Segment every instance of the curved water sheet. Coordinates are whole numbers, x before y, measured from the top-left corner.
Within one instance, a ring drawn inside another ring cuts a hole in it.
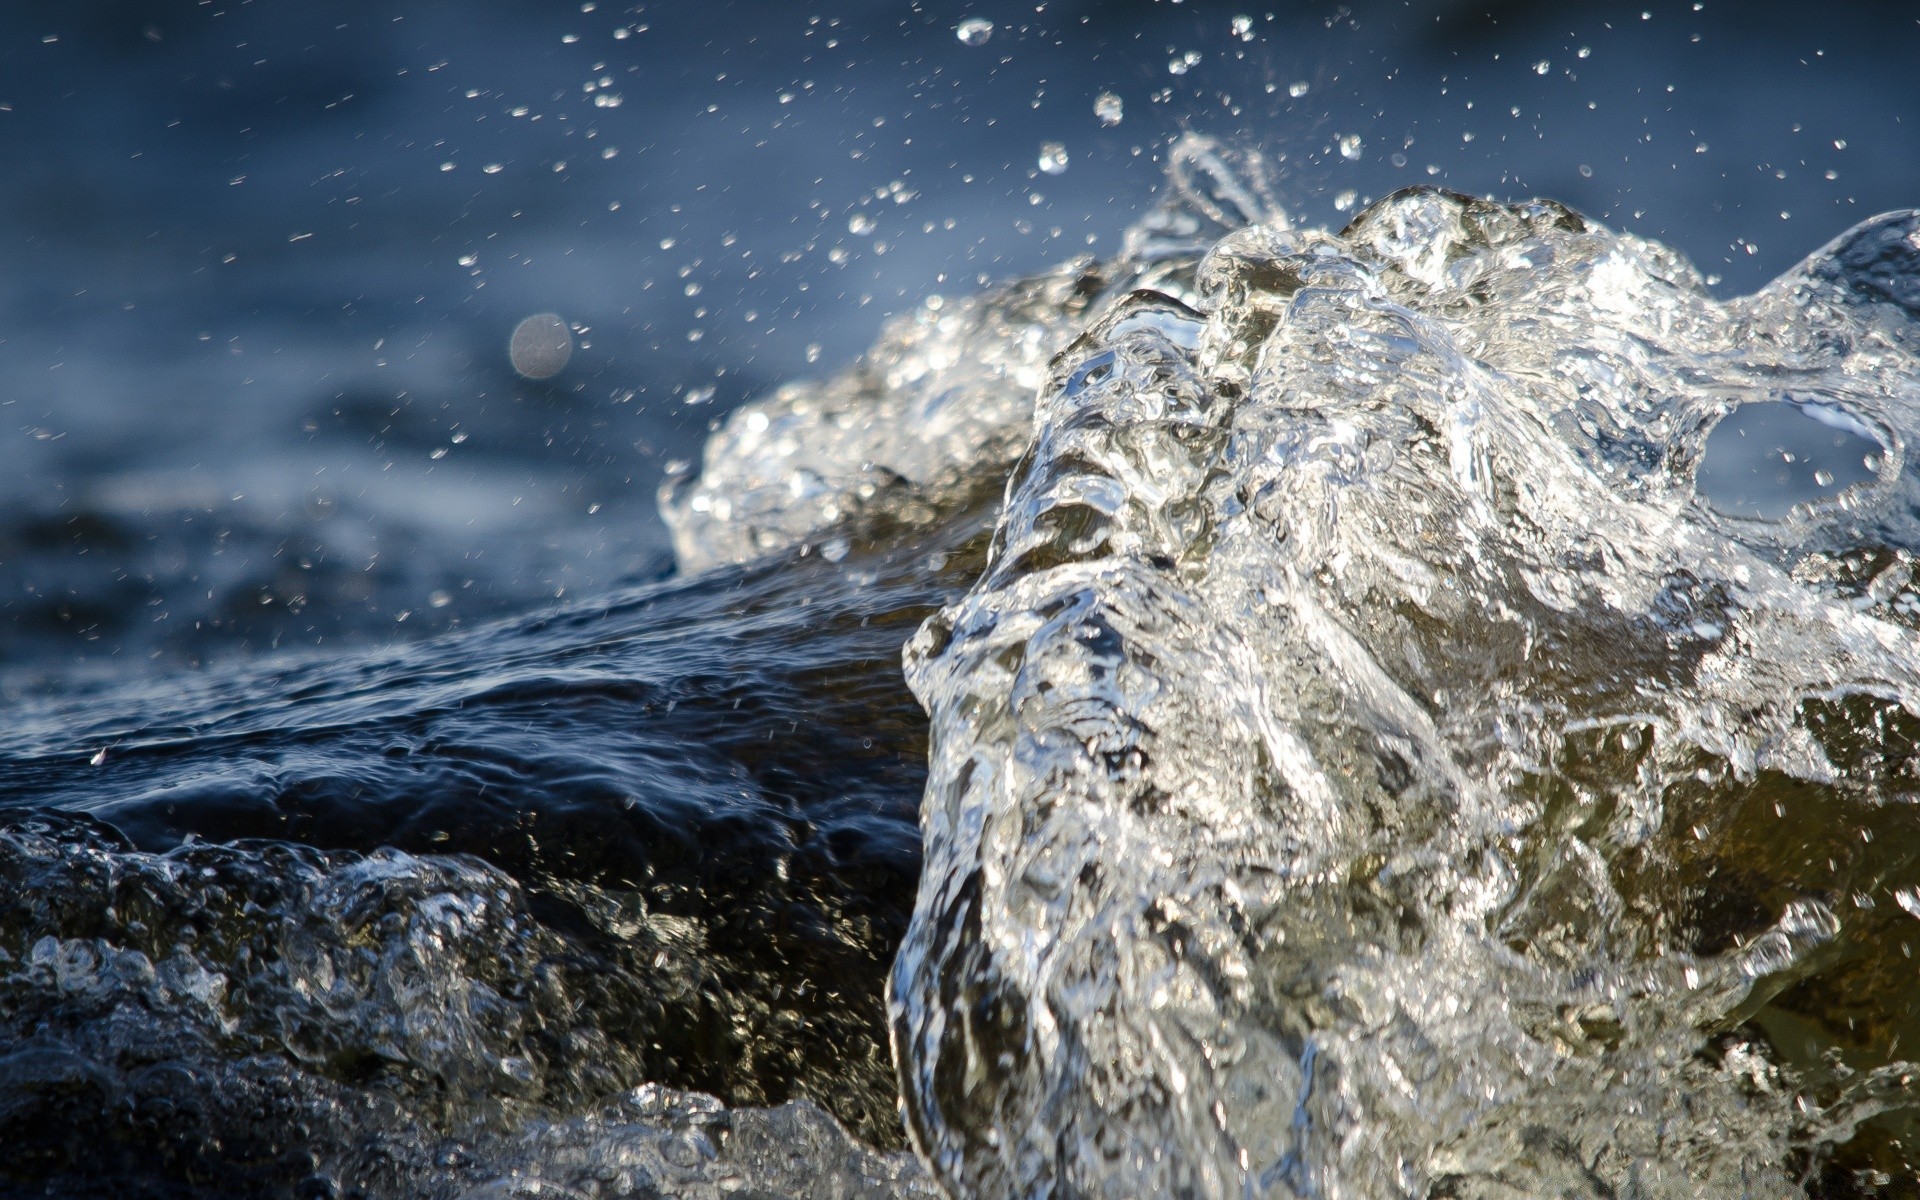
[[[1185,295],[1198,257],[1222,235],[1257,221],[1278,229],[1286,226],[1264,158],[1191,135],[1169,149],[1167,194],[1162,204],[1128,232],[1124,254],[1112,261],[1082,259],[974,298],[932,297],[885,329],[872,349],[850,369],[828,380],[795,382],[733,413],[707,442],[697,471],[680,464],[660,490],[660,505],[682,571],[695,572],[798,545],[838,557],[850,542],[896,530],[921,531],[981,501],[999,499],[1007,470],[1030,441],[1035,396],[1052,358],[1117,298],[1144,287]]]
[[[814,555],[637,586],[560,609],[383,650],[271,657],[238,669],[9,695],[0,770],[0,1195],[171,1197],[697,1197],[830,1194],[875,1199],[936,1194],[902,1141],[881,992],[917,880],[926,725],[899,675],[899,644],[981,569],[986,529],[976,516],[907,547],[869,544],[835,564]]]
[[[1155,285],[1107,297],[1047,372],[983,578],[908,644],[908,677],[934,721],[921,889],[890,991],[896,1055],[911,1132],[940,1177],[963,1196],[1621,1197],[1854,1195],[1911,1180],[1920,1157],[1910,1054],[1920,1047],[1911,947],[1920,940],[1919,484],[1904,462],[1920,422],[1920,216],[1902,212],[1861,225],[1756,296],[1721,303],[1678,255],[1546,203],[1509,206],[1421,189],[1383,199],[1337,235],[1264,221],[1231,233]],[[1880,445],[1871,476],[1766,519],[1709,504],[1694,473],[1721,418],[1754,403],[1816,403]]]

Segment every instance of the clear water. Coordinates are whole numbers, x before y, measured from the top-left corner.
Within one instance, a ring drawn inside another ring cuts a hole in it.
[[[1914,482],[1902,466],[1920,408],[1920,215],[1899,212],[1860,225],[1754,296],[1716,301],[1683,258],[1546,202],[1510,206],[1419,188],[1375,203],[1338,234],[1290,225],[1258,160],[1192,138],[1175,148],[1169,198],[1115,262],[1091,263],[903,323],[861,372],[743,409],[710,445],[700,483],[666,496],[684,561],[697,564],[868,527],[938,526],[990,477],[1011,471],[984,574],[907,644],[907,676],[933,720],[923,879],[889,993],[896,1055],[914,1141],[959,1195],[1777,1195],[1828,1179],[1912,1178],[1910,940],[1920,883],[1907,807],[1920,688]],[[1700,465],[1730,457],[1715,438],[1769,404],[1871,451],[1876,464],[1769,511],[1702,493]],[[1040,354],[1006,356],[1033,341],[1061,347],[1028,400]]]
[[[1912,850],[1914,241],[1908,217],[1821,239],[1920,196],[1908,14],[1717,5],[1528,12],[1471,5],[1238,13],[1198,4],[700,5],[19,3],[0,16],[0,1195],[234,1197],[1121,1195],[1900,1195],[1913,1184],[1909,932],[1920,902]],[[1407,184],[1572,204],[1473,202]]]

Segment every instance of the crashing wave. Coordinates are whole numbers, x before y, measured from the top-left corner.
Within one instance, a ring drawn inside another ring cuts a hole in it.
[[[1920,416],[1920,214],[1866,221],[1754,296],[1721,302],[1679,255],[1546,202],[1506,205],[1423,188],[1388,196],[1338,234],[1289,227],[1252,161],[1191,138],[1176,150],[1174,196],[1117,262],[1078,266],[958,307],[922,309],[844,379],[791,389],[736,414],[664,504],[689,569],[889,522],[923,524],[1012,471],[986,574],[907,646],[907,671],[934,724],[920,900],[891,982],[895,1048],[910,1131],[939,1176],[960,1195],[1691,1196],[1872,1189],[1915,1163],[1910,941],[1920,906],[1920,840],[1911,829],[1920,740],[1920,484],[1904,465]],[[1752,405],[1786,405],[1870,446],[1857,483],[1764,519],[1706,497],[1696,479],[1717,424]]]
[[[796,382],[735,412],[707,441],[698,473],[679,467],[660,490],[660,506],[682,571],[695,572],[818,541],[831,558],[846,552],[845,530],[920,529],[999,490],[1006,471],[1029,442],[1035,395],[1051,360],[1103,306],[1139,287],[1184,290],[1195,258],[1223,234],[1252,222],[1285,223],[1258,156],[1233,153],[1196,137],[1175,146],[1170,156],[1168,201],[1129,233],[1125,254],[1115,261],[1080,260],[974,298],[932,297],[885,329],[872,350],[848,371],[825,382]]]

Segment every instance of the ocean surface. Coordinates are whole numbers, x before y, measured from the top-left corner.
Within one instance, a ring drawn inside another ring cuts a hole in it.
[[[1920,429],[1920,22],[1906,6],[1130,3],[698,5],[103,0],[6,5],[0,37],[0,1195],[181,1197],[1100,1196],[1905,1196],[1920,1188],[1911,950],[1920,916],[1920,486],[1905,460]]]

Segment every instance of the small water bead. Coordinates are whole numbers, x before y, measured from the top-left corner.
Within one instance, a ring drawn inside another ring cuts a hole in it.
[[[974,17],[962,21],[955,29],[956,36],[962,44],[972,47],[980,46],[986,44],[994,31],[994,23],[986,18]]]
[[[1305,81],[1297,81],[1288,86],[1288,93],[1290,97],[1297,99],[1306,96],[1310,89],[1310,84]]]
[[[1065,146],[1058,142],[1049,141],[1041,144],[1038,159],[1039,170],[1048,175],[1059,175],[1065,172],[1069,164],[1069,155]]]
[[[557,375],[568,363],[573,349],[571,332],[564,320],[554,313],[539,313],[525,318],[514,329],[509,341],[509,358],[516,372],[530,380],[544,380]]]
[[[1364,145],[1363,139],[1358,135],[1350,134],[1339,137],[1337,144],[1341,157],[1350,161],[1359,159]]]
[[[1168,68],[1169,73],[1176,76],[1184,76],[1202,60],[1202,54],[1198,51],[1188,51],[1169,61]]]
[[[1232,18],[1231,27],[1233,34],[1245,43],[1253,40],[1252,27],[1253,22],[1251,17],[1246,15],[1237,15]]]
[[[1094,101],[1093,111],[1103,126],[1111,127],[1120,124],[1124,117],[1124,105],[1121,97],[1112,92],[1101,92]]]

